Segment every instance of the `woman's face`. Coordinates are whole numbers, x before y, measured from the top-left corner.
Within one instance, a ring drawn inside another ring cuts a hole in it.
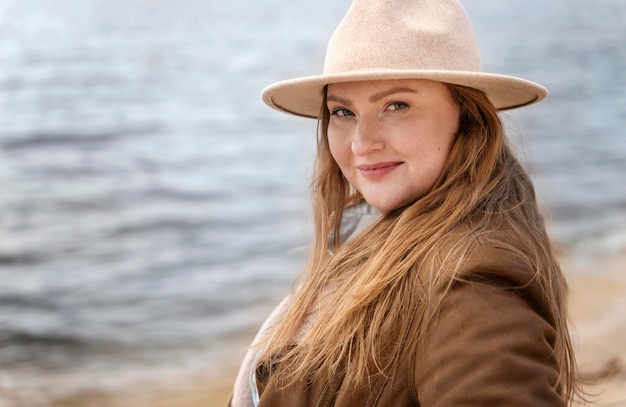
[[[433,186],[446,164],[453,141],[458,130],[459,109],[453,102],[447,87],[438,81],[410,80],[382,80],[329,84],[327,92],[327,104],[330,114],[330,119],[327,132],[331,153],[349,183],[362,194],[368,203],[382,213],[410,204],[426,194]]]

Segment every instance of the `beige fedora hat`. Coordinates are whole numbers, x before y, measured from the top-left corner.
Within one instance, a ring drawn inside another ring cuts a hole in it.
[[[368,80],[404,79],[411,78],[432,80],[471,87],[484,91],[498,110],[510,109],[539,102],[547,96],[547,89],[535,83],[515,77],[483,72],[477,42],[470,22],[461,4],[456,0],[354,0],[347,13],[332,36],[328,44],[323,74],[282,81],[273,84],[262,91],[262,100],[271,107],[281,111],[301,116],[317,118],[320,112],[325,86],[333,83]]]

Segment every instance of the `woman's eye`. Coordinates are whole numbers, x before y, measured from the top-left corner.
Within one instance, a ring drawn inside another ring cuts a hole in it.
[[[354,115],[350,110],[343,108],[339,108],[332,110],[331,115],[341,117],[345,117]]]
[[[401,102],[395,102],[388,105],[388,110],[392,110],[393,111],[402,109],[407,107],[409,106],[405,103]]]

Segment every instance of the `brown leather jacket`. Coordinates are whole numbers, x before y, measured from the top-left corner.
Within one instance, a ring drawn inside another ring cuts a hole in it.
[[[375,380],[370,387],[361,390],[342,386],[342,376],[319,372],[314,382],[283,390],[267,375],[257,370],[257,380],[261,396],[258,407],[294,406],[336,407],[367,406],[530,406],[536,407],[565,405],[555,386],[557,373],[553,354],[555,331],[550,313],[542,296],[533,281],[531,272],[510,250],[502,248],[480,250],[469,266],[478,278],[476,282],[458,283],[444,299],[439,315],[424,341],[408,340],[405,358],[391,377]]]

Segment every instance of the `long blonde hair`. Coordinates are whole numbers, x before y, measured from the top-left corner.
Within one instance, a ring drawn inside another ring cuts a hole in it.
[[[318,134],[318,153],[312,189],[315,231],[315,239],[308,264],[293,298],[292,306],[265,343],[260,363],[273,367],[271,372],[286,387],[321,370],[330,372],[345,369],[344,385],[366,386],[373,377],[390,375],[403,356],[403,341],[397,341],[416,329],[419,337],[425,333],[448,289],[457,281],[473,279],[464,268],[464,263],[476,242],[504,230],[510,245],[531,271],[530,281],[538,287],[547,306],[547,317],[557,330],[554,349],[559,376],[554,382],[565,399],[571,400],[577,387],[574,358],[566,320],[566,286],[537,206],[532,183],[507,144],[497,111],[483,92],[458,85],[448,85],[451,96],[460,108],[459,128],[446,167],[429,193],[410,205],[388,213],[349,243],[340,246],[340,224],[345,208],[362,200],[361,195],[349,185],[331,155],[327,138],[329,115],[324,102]],[[312,324],[306,333],[300,332],[301,327],[312,320]]]

